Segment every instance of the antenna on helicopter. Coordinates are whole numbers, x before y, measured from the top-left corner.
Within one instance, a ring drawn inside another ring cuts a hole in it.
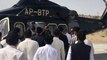
[[[103,0],[105,4],[106,7],[103,13],[102,18],[101,18],[104,26],[102,27],[107,27],[107,22],[106,24],[107,21],[106,20],[107,18],[103,18],[107,16],[107,0]]]
[[[106,7],[102,15],[102,19],[104,16],[107,12],[107,0],[103,0],[106,6]]]
[[[106,6],[107,6],[107,1],[105,0],[103,0]]]

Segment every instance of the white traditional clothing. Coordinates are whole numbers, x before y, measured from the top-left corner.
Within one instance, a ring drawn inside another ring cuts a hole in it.
[[[6,47],[7,43],[6,44],[6,39],[5,39],[1,41],[1,44],[4,46],[2,47]]]
[[[68,39],[68,43],[71,44],[71,39],[72,41],[71,35],[68,33],[66,33],[67,39]]]
[[[90,60],[94,60],[94,49],[91,41],[88,40],[84,40],[84,43],[89,46],[91,47],[90,56]],[[72,50],[71,52],[71,47],[70,45],[68,52],[66,60],[70,60],[72,57],[71,56]],[[78,43],[78,41],[75,42]]]
[[[17,48],[23,52],[24,52],[25,55],[26,53],[28,60],[33,60],[34,55],[39,46],[37,42],[32,40],[29,38],[25,38],[25,40],[20,43],[19,44]]]
[[[65,60],[65,54],[64,45],[63,41],[61,41],[58,37],[54,37],[53,40],[52,46],[57,49],[59,54],[60,54],[61,60]]]
[[[0,49],[0,60],[27,60],[27,56],[24,55],[24,53],[18,50],[13,46],[8,45],[4,48]]]
[[[90,58],[90,60],[94,60],[94,48],[92,42],[86,39],[85,38],[84,42],[86,45],[91,46]]]
[[[40,46],[34,56],[33,60],[60,60],[60,55],[58,55],[57,50],[50,45],[46,44],[45,46],[41,47]]]

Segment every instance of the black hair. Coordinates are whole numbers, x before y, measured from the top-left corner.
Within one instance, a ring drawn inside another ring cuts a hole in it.
[[[13,29],[14,32],[19,33],[20,32],[20,28],[16,27]]]
[[[73,31],[76,31],[78,33],[80,30],[80,28],[78,27],[73,27]]]
[[[7,36],[6,38],[6,42],[7,44],[16,46],[18,44],[19,36],[15,31],[10,31]]]
[[[42,35],[49,34],[51,35],[51,31],[49,30],[44,30],[42,34]]]
[[[38,27],[37,28],[37,32],[38,34],[42,33],[43,29],[44,28]]]
[[[46,44],[52,44],[53,40],[53,36],[47,33],[45,33],[44,38]]]
[[[24,37],[27,38],[31,38],[32,34],[30,30],[26,30],[24,33]]]
[[[53,32],[56,37],[59,37],[60,33],[60,31],[61,30],[57,29]]]
[[[64,27],[58,26],[58,28],[62,33],[64,29],[62,28]]]
[[[78,40],[82,42],[86,39],[86,33],[85,35],[84,31],[79,31],[77,35]]]

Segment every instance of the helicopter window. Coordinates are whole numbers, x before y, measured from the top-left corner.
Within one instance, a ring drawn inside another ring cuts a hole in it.
[[[44,23],[46,22],[35,22],[36,26],[36,27],[40,27],[44,28],[46,24]]]
[[[10,30],[9,19],[10,18],[5,17],[7,18],[5,18],[1,20],[0,21],[0,32],[2,32],[2,37],[6,37],[6,36]]]
[[[25,30],[25,24],[22,22],[16,22],[14,25],[14,27],[18,27],[20,30],[20,35],[22,36]]]
[[[45,22],[27,22],[28,28],[32,29],[30,28],[33,26],[35,26],[35,28],[39,27],[44,28],[46,24]]]
[[[53,35],[53,32],[56,28],[57,30],[57,24],[53,23],[50,23],[47,25],[49,30],[50,30],[52,35]]]
[[[68,26],[65,24],[59,24],[58,27],[62,27],[64,29],[63,32],[67,30],[68,30]]]

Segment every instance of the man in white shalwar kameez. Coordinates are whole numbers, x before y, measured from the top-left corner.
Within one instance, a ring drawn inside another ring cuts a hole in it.
[[[71,45],[71,41],[72,39],[71,35],[67,32],[66,34],[68,41],[69,45]]]
[[[60,56],[55,48],[52,47],[51,44],[53,41],[53,37],[50,35],[46,34],[45,37],[45,41],[46,45],[42,47],[39,47],[37,51],[34,56],[33,60],[60,60]]]
[[[57,49],[59,54],[60,54],[61,60],[65,60],[65,52],[63,40],[62,42],[58,37],[60,33],[60,32],[57,28],[54,32],[54,34],[52,46]]]
[[[3,48],[6,47],[7,43],[6,42],[6,36],[2,39],[1,43]],[[20,37],[20,29],[17,27],[16,27],[11,31],[13,31],[19,35]],[[19,39],[19,41],[20,41],[20,40]]]
[[[25,40],[20,43],[17,48],[23,52],[24,52],[25,55],[26,53],[28,60],[33,60],[34,55],[39,46],[37,42],[32,40],[31,38],[31,34],[32,35],[30,30],[28,30],[24,32]]]
[[[23,55],[25,54],[17,49],[16,48],[16,47],[18,43],[19,38],[18,34],[12,31],[10,32],[9,33],[6,39],[7,46],[1,49],[0,50],[0,60],[27,60],[27,56],[25,55]]]

